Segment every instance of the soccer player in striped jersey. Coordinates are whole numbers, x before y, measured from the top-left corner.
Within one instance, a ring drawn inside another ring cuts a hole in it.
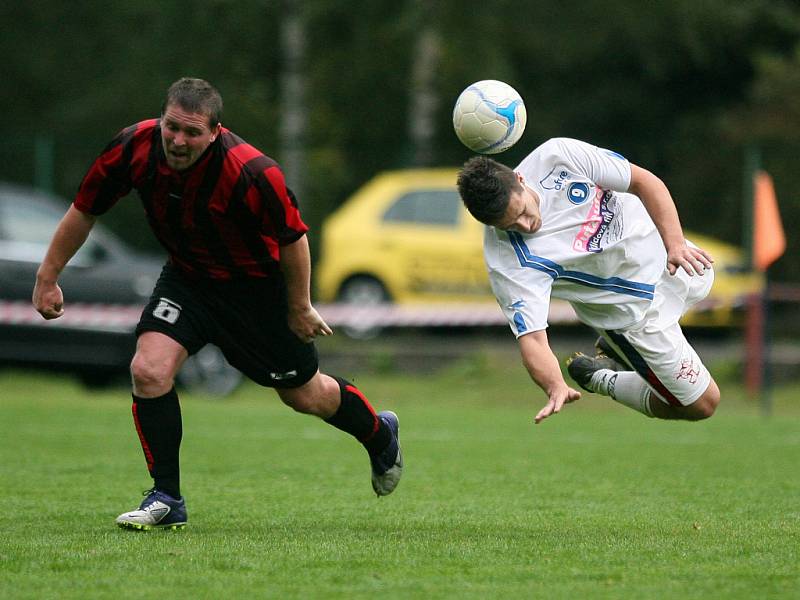
[[[59,318],[65,310],[63,294],[57,282],[62,269],[86,239],[96,219],[132,190],[137,190],[150,226],[169,257],[136,329],[137,345],[131,365],[134,422],[154,485],[138,509],[121,514],[116,521],[122,527],[138,529],[179,528],[187,523],[186,507],[180,488],[179,448],[182,436],[182,417],[174,379],[184,360],[210,342],[220,347],[230,363],[260,385],[275,388],[282,401],[298,412],[315,415],[360,440],[370,456],[372,488],[379,497],[391,493],[399,482],[403,467],[396,414],[388,410],[377,414],[363,393],[348,380],[320,373],[313,339],[333,333],[310,302],[310,260],[307,230],[294,197],[277,163],[220,124],[223,100],[215,88],[202,79],[181,78],[168,89],[160,117],[143,121],[123,129],[91,165],[73,202],[57,228],[48,251],[38,271],[33,296],[34,307],[47,319]]]
[[[535,417],[536,424],[581,397],[580,392],[566,384],[546,334],[550,297],[568,300],[581,321],[599,332],[596,357],[577,354],[568,362],[568,372],[582,389],[605,395],[648,416],[666,419],[700,420],[712,416],[721,398],[718,386],[682,332],[678,320],[687,309],[707,295],[713,282],[712,259],[708,253],[685,240],[674,202],[665,184],[656,175],[631,163],[617,153],[573,139],[554,138],[539,146],[514,169],[481,155],[467,161],[458,176],[458,189],[469,212],[485,225],[484,252],[493,291],[519,343],[523,361],[532,378],[547,394],[547,403]]]

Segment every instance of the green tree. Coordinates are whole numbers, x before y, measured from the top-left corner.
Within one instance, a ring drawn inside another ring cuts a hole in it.
[[[56,157],[55,188],[69,198],[92,159],[119,129],[138,120],[157,116],[166,86],[184,74],[212,80],[225,97],[224,124],[279,161],[286,161],[289,176],[302,182],[301,206],[313,229],[358,186],[379,171],[424,162],[458,166],[470,155],[451,132],[451,105],[466,84],[490,77],[510,82],[524,96],[530,117],[523,140],[500,157],[512,165],[549,136],[572,136],[615,149],[662,176],[673,191],[687,227],[741,243],[743,148],[756,142],[761,149],[765,166],[774,174],[788,222],[800,211],[789,190],[798,143],[797,102],[800,31],[800,6],[790,0],[675,0],[668,2],[621,0],[588,1],[424,0],[281,1],[233,3],[228,0],[77,3],[37,0],[0,4],[0,19],[7,24],[0,42],[3,59],[0,106],[9,123],[0,150],[0,179],[33,182],[35,140],[52,139]],[[137,200],[123,200],[104,220],[138,245],[155,244],[146,229]],[[293,17],[303,25],[304,56],[295,74],[304,77],[305,101],[287,86],[287,55],[280,41]],[[294,99],[306,106],[303,128],[289,134]],[[789,255],[777,266],[786,277],[800,278],[800,263]],[[299,168],[292,151],[303,151]],[[411,124],[415,118],[427,126],[421,130]],[[286,142],[294,135],[299,146]]]

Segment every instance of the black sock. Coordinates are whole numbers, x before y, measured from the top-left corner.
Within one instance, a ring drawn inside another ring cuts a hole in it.
[[[382,452],[391,442],[392,435],[387,425],[376,415],[374,410],[362,392],[353,384],[341,378],[333,376],[339,385],[341,393],[341,404],[336,413],[325,421],[335,427],[352,435],[362,443],[370,454],[376,454]]]
[[[132,411],[135,425],[145,456],[149,473],[154,480],[156,489],[164,492],[177,499],[181,497],[180,486],[179,451],[182,436],[181,410],[177,394],[174,388],[162,396],[154,398],[143,398],[133,395]]]

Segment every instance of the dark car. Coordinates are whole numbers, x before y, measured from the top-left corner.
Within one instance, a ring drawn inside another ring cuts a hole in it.
[[[135,348],[133,331],[163,265],[165,259],[135,252],[99,223],[95,225],[88,239],[62,272],[59,282],[65,297],[65,315],[47,322],[32,308],[31,297],[36,274],[54,232],[68,205],[66,201],[30,188],[0,183],[0,366],[33,367],[77,374],[86,384],[105,384],[126,373]],[[221,396],[231,391],[241,379],[241,374],[230,366],[216,347],[209,345],[187,361],[178,376],[178,385]]]

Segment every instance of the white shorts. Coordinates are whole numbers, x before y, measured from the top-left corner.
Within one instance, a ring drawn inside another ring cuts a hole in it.
[[[665,271],[655,290],[654,299],[644,318],[632,326],[617,330],[598,330],[620,356],[625,358],[631,368],[643,377],[652,390],[666,403],[677,406],[688,406],[698,399],[707,388],[711,380],[711,375],[695,351],[686,339],[678,321],[691,306],[706,297],[712,287],[714,276],[713,270],[706,270],[703,276],[690,276],[680,267],[674,276]]]

